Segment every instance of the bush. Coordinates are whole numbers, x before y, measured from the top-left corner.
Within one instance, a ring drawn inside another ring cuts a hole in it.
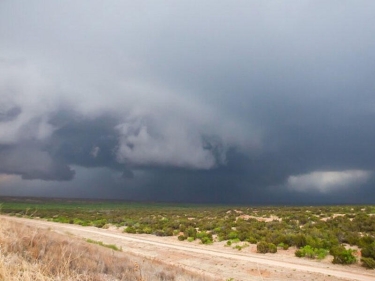
[[[124,231],[127,233],[132,233],[132,234],[136,233],[136,229],[131,226],[127,226]]]
[[[179,235],[178,238],[179,241],[183,241],[187,239],[188,238],[183,235]]]
[[[375,269],[375,260],[373,258],[363,257],[361,258],[362,266],[369,269]]]
[[[289,249],[289,245],[284,243],[280,243],[276,246],[285,250],[288,250]]]
[[[269,249],[268,243],[264,241],[262,241],[258,243],[257,246],[257,252],[260,253],[268,253]]]
[[[361,251],[362,257],[370,258],[375,259],[375,242],[372,243],[364,246]]]
[[[163,228],[164,237],[165,236],[173,236],[173,229],[169,227],[167,228]]]
[[[103,228],[107,223],[108,222],[104,219],[100,220],[97,220],[93,222],[92,221],[92,225],[98,228]]]
[[[268,246],[269,247],[268,252],[271,253],[276,253],[277,251],[277,246],[275,244],[271,243],[269,243]]]
[[[233,231],[228,234],[228,238],[232,240],[233,239],[237,239],[238,237],[238,233],[234,231]]]
[[[332,263],[337,264],[352,264],[356,262],[357,261],[355,256],[353,254],[354,250],[349,249],[345,249],[345,247],[341,246],[335,246],[330,250],[330,254],[332,254],[334,258],[332,262]]]
[[[293,241],[295,246],[297,246],[299,248],[303,247],[307,245],[307,243],[305,235],[301,234],[297,234],[294,238]]]
[[[257,244],[257,252],[260,253],[275,253],[277,252],[277,248],[275,244],[272,243],[268,243],[264,241],[262,241]]]
[[[295,251],[295,255],[296,257],[300,257],[300,258],[305,256],[303,251],[300,249]]]
[[[185,233],[184,231],[185,236],[189,237],[193,237],[196,238],[197,232],[197,230],[196,229],[192,227],[188,227],[185,231]]]
[[[367,246],[375,242],[373,237],[366,235],[368,236],[364,236],[360,238],[358,242],[358,246],[360,246],[362,248]]]
[[[154,235],[159,236],[167,236],[163,230],[157,229],[159,230],[155,230],[153,233]]]
[[[319,248],[321,249],[317,249],[316,256],[317,254],[316,258],[319,259],[323,259],[328,255],[329,251],[325,249]]]
[[[257,243],[257,239],[253,237],[250,237],[245,240],[252,244],[256,244]]]
[[[151,234],[152,233],[152,229],[149,227],[144,227],[142,231],[143,231],[143,233],[147,234]]]
[[[203,245],[204,244],[211,244],[213,243],[212,239],[212,235],[211,233],[202,231],[203,232],[200,232],[196,234],[196,238],[200,239]]]
[[[200,239],[202,243],[203,244],[207,244],[205,245],[210,244],[211,244],[214,242],[208,237],[204,237],[200,238]]]
[[[306,257],[312,259],[321,259],[325,258],[328,254],[328,250],[321,248],[314,248],[309,245],[306,245],[306,246],[296,251],[295,254],[298,257]]]

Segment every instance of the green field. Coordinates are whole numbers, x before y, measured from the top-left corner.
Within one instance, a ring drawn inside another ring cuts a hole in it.
[[[129,202],[26,198],[0,198],[1,213],[9,215],[44,219],[57,222],[75,224],[105,228],[111,225],[123,227],[125,232],[132,233],[142,233],[160,236],[176,236],[176,239],[189,241],[198,240],[204,244],[210,244],[219,241],[227,241],[226,245],[240,250],[250,244],[258,244],[258,252],[262,253],[282,251],[291,247],[296,247],[296,256],[300,257],[321,259],[330,254],[334,257],[333,263],[348,264],[357,262],[358,253],[356,249],[361,251],[361,261],[363,266],[369,268],[375,268],[375,206],[252,206],[188,205],[184,204],[140,203]]]

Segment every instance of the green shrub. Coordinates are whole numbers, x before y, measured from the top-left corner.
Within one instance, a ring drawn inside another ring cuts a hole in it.
[[[102,220],[97,220],[92,222],[92,225],[98,228],[103,228],[103,226],[107,224],[107,221],[104,219],[100,219]]]
[[[143,233],[147,234],[151,234],[152,233],[152,229],[149,227],[144,227],[143,229]]]
[[[210,244],[211,244],[214,242],[208,237],[204,237],[200,238],[200,239],[202,243],[203,244],[207,244],[205,245]]]
[[[361,258],[362,266],[369,269],[375,269],[375,260],[372,258],[367,257],[363,257]]]
[[[330,253],[334,258],[332,262],[335,264],[352,264],[356,262],[357,261],[355,256],[353,254],[354,250],[350,249],[345,249],[345,247],[341,246],[336,246],[332,248],[331,247]]]
[[[299,258],[304,257],[304,252],[300,249],[299,249],[295,251],[295,256],[297,257],[301,257]]]
[[[184,232],[185,236],[189,237],[193,237],[196,238],[197,232],[197,230],[196,229],[192,227],[188,227]]]
[[[233,231],[228,234],[228,238],[232,240],[234,239],[238,239],[238,233],[234,231]]]
[[[293,240],[294,244],[294,245],[298,247],[299,248],[303,247],[307,245],[307,243],[305,235],[301,234],[297,234],[297,236],[296,234]]]
[[[358,242],[358,246],[360,246],[362,248],[367,246],[375,242],[374,238],[370,236],[366,235],[368,236],[364,236],[360,238]]]
[[[197,233],[196,236],[199,240],[200,239],[202,244],[211,244],[213,243],[212,239],[212,235],[211,233],[202,231],[202,232]]]
[[[169,227],[167,228],[163,228],[163,236],[173,236],[173,229]]]
[[[318,251],[316,252],[317,256],[316,258],[319,259],[323,259],[328,255],[329,251],[325,249],[321,248],[316,250]]]
[[[375,259],[375,242],[370,243],[372,244],[368,244],[363,247],[361,251],[362,258],[363,257]]]
[[[124,232],[128,233],[132,233],[132,234],[136,233],[136,229],[133,227],[131,226],[129,226],[125,228]]]
[[[275,244],[271,243],[267,243],[266,241],[262,241],[257,244],[257,252],[260,253],[275,253],[277,252],[277,248]]]
[[[276,246],[285,250],[288,250],[289,249],[289,245],[288,244],[280,243]]]
[[[268,253],[269,249],[269,244],[267,242],[263,241],[262,241],[258,243],[257,246],[257,252],[260,253]]]
[[[276,253],[277,251],[277,246],[275,245],[276,244],[270,243],[268,245],[268,252],[271,253]]]
[[[253,237],[249,237],[245,240],[252,244],[256,244],[257,243],[257,239]]]
[[[328,254],[328,250],[321,248],[314,248],[309,245],[307,245],[302,248],[298,249],[295,253],[296,256],[299,257],[306,257],[312,259],[324,259]]]
[[[178,238],[179,241],[183,241],[187,239],[188,238],[183,235],[179,235]]]

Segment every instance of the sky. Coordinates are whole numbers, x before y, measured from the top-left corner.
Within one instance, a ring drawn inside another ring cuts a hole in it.
[[[145,1],[53,1],[1,0],[0,5],[0,196],[32,196],[230,204],[375,204],[375,2],[370,0],[347,1],[343,0],[237,1]]]

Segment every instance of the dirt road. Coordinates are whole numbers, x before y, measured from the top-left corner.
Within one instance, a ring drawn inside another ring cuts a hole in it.
[[[327,261],[318,261],[296,258],[291,251],[281,251],[277,254],[269,254],[263,255],[255,253],[254,246],[246,248],[241,251],[236,250],[230,247],[224,247],[224,243],[214,243],[214,245],[203,245],[196,242],[179,241],[174,237],[158,237],[150,235],[134,235],[123,233],[115,228],[107,229],[100,229],[92,227],[83,227],[78,225],[62,224],[40,220],[1,216],[5,219],[17,221],[31,226],[45,228],[67,235],[68,234],[84,238],[88,238],[106,243],[114,244],[122,248],[124,252],[139,255],[147,258],[156,259],[212,277],[218,277],[222,280],[232,279],[236,280],[307,280],[324,281],[344,280],[375,281],[375,271],[366,270],[357,265],[348,266],[334,265]]]

